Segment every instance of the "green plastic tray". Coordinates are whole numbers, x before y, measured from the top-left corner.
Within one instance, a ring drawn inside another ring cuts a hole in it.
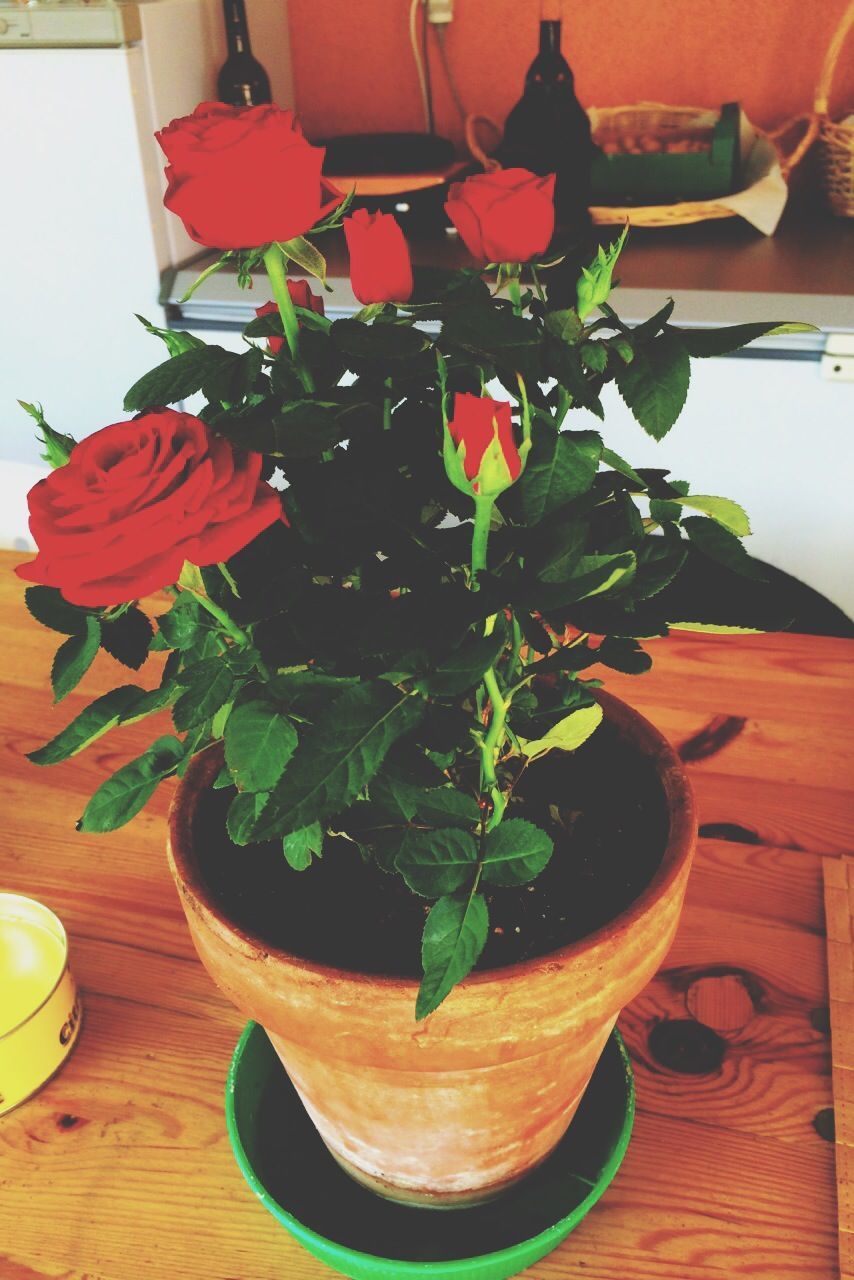
[[[710,199],[731,193],[739,188],[740,164],[740,110],[737,102],[723,105],[713,133],[711,149],[708,153],[671,154],[667,153],[596,155],[591,172],[592,203],[609,205],[670,203],[678,201]]]
[[[266,1209],[312,1254],[350,1280],[395,1280],[464,1277],[468,1280],[505,1280],[537,1262],[561,1243],[597,1201],[618,1171],[628,1144],[634,1116],[634,1087],[631,1067],[621,1038],[613,1032],[570,1129],[550,1158],[517,1187],[490,1204],[474,1208],[442,1211],[405,1207],[382,1200],[352,1181],[332,1159],[313,1127],[261,1026],[249,1021],[236,1047],[226,1082],[226,1114],[229,1137],[241,1172]],[[282,1277],[287,1277],[287,1263],[283,1258]]]

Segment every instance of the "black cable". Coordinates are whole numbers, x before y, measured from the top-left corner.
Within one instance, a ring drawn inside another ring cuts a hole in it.
[[[430,24],[428,20],[426,0],[422,0],[422,53],[424,66],[426,89],[426,99],[428,126],[428,133],[435,134],[435,124],[429,50],[429,30]]]

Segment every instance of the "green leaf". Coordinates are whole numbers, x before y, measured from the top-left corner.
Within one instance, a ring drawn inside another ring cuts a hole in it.
[[[760,567],[755,564],[737,537],[714,520],[703,516],[685,518],[682,525],[695,547],[707,557],[746,578],[764,582],[766,578]]]
[[[748,516],[742,507],[731,499],[715,496],[693,495],[671,500],[672,501],[702,512],[714,520],[737,537],[744,537],[751,533]]]
[[[485,672],[494,665],[506,642],[505,627],[498,625],[490,635],[469,638],[417,686],[436,696],[444,697],[458,695],[479,684]]]
[[[143,808],[161,780],[173,773],[185,754],[183,744],[174,737],[166,736],[158,739],[140,756],[121,768],[101,785],[88,802],[78,826],[80,831],[101,833],[114,830],[126,824]]]
[[[58,763],[75,755],[90,745],[118,723],[123,712],[137,700],[143,691],[138,686],[128,685],[117,688],[98,698],[91,703],[57,735],[45,745],[27,754],[27,758],[35,765],[48,765]]]
[[[255,347],[251,347],[242,353],[228,353],[228,357],[220,361],[204,378],[201,389],[206,398],[213,403],[217,401],[230,406],[241,403],[250,393],[263,365],[263,352]]]
[[[817,327],[809,324],[772,321],[745,324],[708,330],[696,329],[673,329],[672,332],[677,333],[689,356],[704,358],[724,355],[739,349],[764,336],[813,332],[818,332]]]
[[[455,985],[468,975],[476,963],[486,942],[488,931],[488,908],[482,895],[457,894],[440,898],[432,908],[426,920],[422,942],[422,962],[424,973],[416,1003],[416,1020],[420,1021],[436,1010]]]
[[[146,615],[136,606],[132,606],[113,619],[103,618],[101,624],[101,646],[117,661],[133,670],[138,670],[146,660],[154,633],[151,623]]]
[[[602,342],[587,341],[580,346],[580,355],[585,365],[594,372],[603,373],[607,365],[608,353],[607,346]]]
[[[753,634],[763,634],[762,629],[731,624],[721,624],[698,622],[681,621],[668,623],[670,629],[726,635]]]
[[[487,354],[500,353],[503,358],[510,350],[538,343],[540,335],[537,327],[520,316],[516,316],[509,307],[500,307],[485,303],[461,307],[447,314],[442,327],[443,342]]]
[[[169,359],[147,373],[132,386],[123,399],[125,411],[143,410],[154,406],[171,404],[185,399],[201,389],[203,383],[217,368],[233,359],[233,354],[218,346],[204,346],[185,351]]]
[[[149,691],[141,692],[138,698],[120,715],[119,724],[133,724],[149,715],[167,708],[177,696],[179,687],[173,680],[167,680],[157,688]]]
[[[350,415],[330,401],[293,400],[274,414],[268,402],[260,405],[245,416],[237,415],[218,418],[213,422],[214,430],[232,440],[241,447],[280,457],[295,459],[316,457],[346,438],[352,431]]]
[[[538,421],[533,425],[532,444],[525,471],[515,486],[525,524],[537,524],[571,500],[587,492],[593,482],[602,453],[602,438],[594,431],[563,432],[559,433],[549,424]]]
[[[388,813],[393,820],[407,823],[416,818],[421,823],[435,827],[457,827],[469,831],[480,821],[480,810],[474,797],[450,785],[426,788],[383,774],[371,784],[370,799]]]
[[[414,728],[423,715],[424,705],[420,698],[403,694],[393,686],[379,681],[362,683],[346,691],[321,713],[316,722],[303,733],[293,760],[275,789],[253,836],[256,841],[293,831],[340,811],[353,801],[378,770],[390,746],[403,734]]]
[[[430,342],[422,332],[407,325],[382,323],[367,325],[352,319],[342,319],[334,322],[329,331],[333,340],[344,355],[359,360],[402,360],[410,358],[425,350]]]
[[[307,869],[311,864],[313,855],[321,856],[323,845],[323,831],[319,822],[314,822],[308,826],[300,829],[283,837],[283,853],[288,863],[293,870],[299,871]]]
[[[542,608],[554,608],[609,592],[619,584],[625,587],[636,571],[636,557],[631,551],[607,555],[592,555],[580,557],[575,564],[572,576],[567,582],[555,584],[547,589],[540,587]]]
[[[470,880],[477,861],[477,846],[472,834],[455,828],[448,828],[425,832],[413,832],[397,857],[395,867],[411,890],[422,896],[433,898],[452,893]]]
[[[71,635],[85,633],[87,626],[87,619],[91,616],[89,611],[81,607],[72,605],[65,601],[58,589],[41,585],[28,587],[25,592],[25,604],[32,617],[44,626],[60,633]]]
[[[285,255],[309,274],[319,279],[325,287],[326,277],[327,267],[326,260],[316,247],[302,235],[286,242],[279,242],[279,247]]]
[[[225,729],[225,759],[232,776],[241,791],[270,791],[278,781],[297,746],[297,734],[293,724],[271,705],[259,699],[238,704],[230,714]]]
[[[230,697],[234,687],[234,674],[218,655],[203,659],[180,673],[179,682],[187,687],[175,703],[172,714],[175,727],[180,733],[191,729],[211,718]]]
[[[260,817],[269,799],[269,792],[237,792],[229,807],[226,823],[228,833],[232,842],[240,847],[246,844],[252,839],[252,831],[256,822]]]
[[[51,673],[51,682],[54,694],[54,700],[57,704],[70,692],[74,689],[90,667],[100,647],[101,628],[99,622],[90,615],[86,615],[84,632],[73,635],[61,645],[54,658]]]
[[[588,739],[602,721],[603,715],[602,708],[597,702],[590,706],[580,708],[572,712],[551,729],[543,738],[535,740],[518,739],[523,753],[530,761],[553,749],[568,751],[574,751]]]
[[[647,486],[640,475],[621,456],[611,449],[603,447],[601,461],[645,490]]]
[[[488,883],[501,886],[514,886],[528,883],[542,872],[552,856],[554,845],[547,833],[532,823],[522,819],[509,819],[502,822],[487,835],[483,868],[483,879]]]
[[[159,631],[170,648],[181,651],[188,650],[199,638],[207,623],[207,615],[202,613],[202,608],[195,597],[190,592],[182,592],[167,613],[159,616],[155,619]]]
[[[547,371],[570,394],[573,408],[585,408],[604,420],[604,411],[596,389],[602,384],[598,377],[592,382],[586,374],[578,349],[551,338],[544,346],[544,358]]]
[[[595,652],[595,660],[626,674],[640,674],[650,669],[652,665],[652,657],[632,638],[615,636],[606,636]]]
[[[651,342],[635,349],[635,356],[630,364],[618,366],[615,375],[617,386],[624,400],[641,426],[657,441],[666,435],[679,416],[686,400],[690,378],[690,362],[687,350],[673,330],[667,330]]]

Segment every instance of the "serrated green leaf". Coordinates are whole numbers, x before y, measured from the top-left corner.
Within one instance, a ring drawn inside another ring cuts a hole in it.
[[[152,714],[165,709],[171,704],[178,695],[179,687],[173,680],[169,679],[153,690],[140,692],[139,697],[120,715],[119,724],[132,724]]]
[[[608,351],[605,343],[590,341],[582,344],[580,348],[581,357],[585,365],[591,370],[598,373],[603,373],[607,365]]]
[[[207,618],[197,600],[190,592],[181,592],[168,612],[155,618],[159,631],[170,648],[181,651],[187,650],[198,640],[201,633],[207,625]]]
[[[424,333],[407,325],[382,323],[365,324],[353,319],[342,319],[334,322],[330,330],[331,338],[344,355],[359,360],[373,360],[377,361],[410,359],[426,349],[429,341]]]
[[[683,520],[682,525],[692,543],[702,554],[744,577],[759,581],[766,581],[764,573],[753,561],[737,537],[714,520],[704,516],[692,516]]]
[[[202,339],[188,332],[160,328],[154,325],[141,315],[135,312],[135,317],[151,335],[159,337],[163,341],[172,357],[179,355],[186,351],[200,348],[206,345]]]
[[[38,585],[28,587],[24,594],[26,607],[33,618],[47,628],[68,635],[85,633],[90,610],[67,603],[56,588]]]
[[[229,807],[226,822],[229,837],[234,844],[241,846],[248,844],[252,838],[252,832],[256,822],[260,818],[269,799],[269,792],[237,792]]]
[[[223,363],[233,360],[233,354],[220,347],[207,345],[182,352],[159,365],[144,375],[126,393],[123,406],[126,411],[144,410],[153,406],[172,404],[185,399],[201,389],[203,382]]]
[[[136,606],[131,606],[114,619],[104,618],[101,623],[101,647],[120,663],[133,670],[138,670],[146,660],[154,633],[151,623],[146,615]]]
[[[688,353],[692,357],[705,358],[723,355],[735,351],[764,336],[815,332],[819,332],[816,326],[809,324],[772,321],[752,323],[706,330],[698,329],[683,329],[675,330]]]
[[[556,725],[542,738],[535,740],[519,739],[522,752],[530,761],[553,749],[572,751],[581,746],[592,734],[601,722],[603,718],[602,708],[597,702],[590,706],[580,708],[573,711]]]
[[[761,629],[746,626],[684,621],[678,622],[668,622],[670,629],[726,635],[753,634],[765,634]]]
[[[140,756],[121,768],[101,785],[88,802],[78,826],[80,831],[100,833],[114,830],[126,824],[142,809],[163,779],[173,773],[184,756],[184,745],[174,737],[166,736],[158,739]]]
[[[378,770],[390,746],[403,734],[414,728],[423,715],[424,705],[420,698],[403,694],[391,685],[381,682],[364,682],[349,689],[328,706],[301,736],[300,743],[292,761],[275,789],[253,836],[256,841],[293,831],[340,811],[353,801]]]
[[[289,241],[279,243],[279,247],[287,258],[293,261],[305,271],[318,279],[325,287],[327,267],[326,260],[313,244],[304,237],[300,236]]]
[[[626,477],[645,490],[647,486],[636,470],[616,452],[604,446],[602,453],[601,462]]]
[[[90,745],[118,723],[123,712],[136,701],[143,692],[138,686],[128,685],[117,688],[94,700],[57,735],[43,746],[27,754],[27,758],[35,765],[48,765],[58,763],[75,755]]]
[[[499,624],[489,636],[470,637],[429,675],[416,686],[435,696],[444,697],[459,695],[480,683],[484,674],[497,660],[506,642],[505,628]]]
[[[424,974],[419,990],[416,1005],[416,1020],[420,1021],[436,1010],[457,983],[466,977],[477,962],[487,938],[488,930],[488,907],[482,895],[458,894],[438,899],[426,919],[422,942],[422,963]]]
[[[291,868],[297,871],[305,870],[310,866],[313,856],[322,856],[324,834],[320,822],[315,822],[306,827],[298,830],[283,837],[283,852],[286,859]]]
[[[286,718],[274,707],[258,698],[234,706],[225,728],[225,758],[233,779],[242,791],[270,791],[278,781],[297,746],[297,733],[291,721]]]
[[[701,495],[694,495],[672,500],[701,512],[710,517],[737,537],[748,536],[751,532],[748,516],[742,507],[734,501],[724,497]]]
[[[203,659],[181,673],[178,679],[181,684],[187,686],[176,702],[172,711],[173,721],[177,730],[181,733],[193,728],[211,718],[230,697],[234,687],[234,675],[227,665],[217,655]]]
[[[456,827],[425,832],[413,832],[396,858],[395,867],[412,891],[422,896],[434,898],[453,893],[470,880],[477,862],[477,846],[473,835]]]
[[[547,833],[532,823],[523,819],[509,819],[502,822],[487,835],[483,865],[483,879],[488,883],[501,886],[513,886],[526,884],[542,872],[552,856],[554,845]]]
[[[690,361],[687,350],[674,330],[666,330],[663,334],[643,346],[636,347],[633,362],[616,367],[615,378],[620,394],[640,425],[657,441],[664,437],[678,418],[686,400],[690,379]]]
[[[54,658],[51,671],[51,680],[55,703],[59,702],[74,689],[89,669],[100,647],[101,628],[99,622],[90,615],[86,616],[84,632],[73,635],[61,645]]]
[[[514,499],[519,502],[524,522],[530,525],[537,524],[570,501],[588,491],[594,479],[602,453],[602,441],[598,433],[591,431],[565,432],[558,433],[552,425],[537,421],[533,425],[532,444],[525,470],[515,487]]]

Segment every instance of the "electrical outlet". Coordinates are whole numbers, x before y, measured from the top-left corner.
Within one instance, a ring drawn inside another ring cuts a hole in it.
[[[453,19],[453,0],[427,0],[427,16],[429,21],[434,24],[445,24],[450,23]]]

